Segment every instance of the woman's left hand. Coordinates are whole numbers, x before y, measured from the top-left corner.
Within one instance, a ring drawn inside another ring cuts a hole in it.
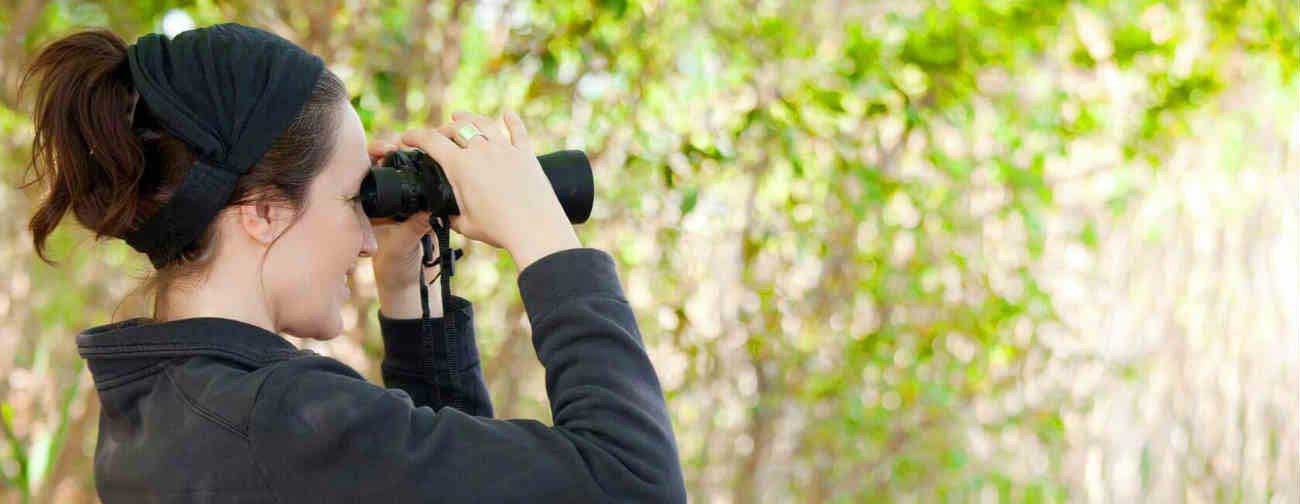
[[[418,290],[422,255],[421,237],[432,232],[429,222],[430,212],[415,213],[401,223],[391,219],[371,219],[378,246],[372,262],[381,309],[389,318],[405,318],[418,317],[420,313]],[[368,144],[367,149],[372,165],[389,152],[398,149],[395,142],[375,140]],[[441,294],[434,283],[429,290],[429,303],[432,316],[441,316]],[[433,279],[438,269],[437,265],[425,269],[426,282]],[[433,253],[435,261],[438,255],[436,248]]]

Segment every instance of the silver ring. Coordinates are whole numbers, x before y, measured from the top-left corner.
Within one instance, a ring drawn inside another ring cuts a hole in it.
[[[460,126],[456,129],[457,134],[463,141],[466,147],[474,137],[480,135],[487,139],[486,135],[481,131],[472,123],[467,123]]]

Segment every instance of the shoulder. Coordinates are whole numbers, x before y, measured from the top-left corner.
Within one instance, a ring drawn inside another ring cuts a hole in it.
[[[265,433],[290,431],[300,434],[322,434],[329,430],[347,430],[351,425],[379,421],[373,416],[378,412],[411,410],[414,405],[409,395],[400,389],[390,389],[369,382],[355,370],[334,358],[316,355],[304,355],[267,367],[267,374],[255,396],[252,412],[252,427]]]
[[[407,451],[418,448],[410,444],[446,417],[427,407],[416,407],[407,393],[399,389],[390,389],[368,382],[353,369],[333,358],[318,356],[305,356],[276,364],[262,385],[253,407],[248,440],[255,462],[264,467],[288,488],[342,486],[337,488],[341,495],[360,490],[384,488],[399,484],[401,480],[417,478],[412,472],[415,459]]]
[[[205,416],[246,436],[258,392],[272,373],[272,367],[250,368],[216,357],[199,355],[182,360],[164,369],[163,378],[173,386],[189,406]]]
[[[396,389],[389,389],[369,382],[361,374],[351,367],[334,358],[313,354],[305,354],[264,368],[267,375],[256,396],[256,403],[275,402],[277,406],[286,406],[278,402],[287,399],[305,400],[314,399],[328,399],[343,394],[368,396],[397,392],[404,397],[406,392]]]

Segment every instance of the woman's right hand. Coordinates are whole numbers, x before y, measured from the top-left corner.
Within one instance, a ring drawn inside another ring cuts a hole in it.
[[[521,271],[534,261],[556,251],[582,247],[549,181],[536,158],[527,133],[519,117],[511,111],[502,115],[510,133],[508,137],[491,120],[476,114],[455,112],[452,123],[435,130],[409,130],[400,137],[404,145],[421,149],[441,164],[452,187],[461,214],[450,218],[452,228],[466,237],[508,250]],[[474,136],[462,147],[454,141],[456,130],[466,124],[473,124],[483,134]]]

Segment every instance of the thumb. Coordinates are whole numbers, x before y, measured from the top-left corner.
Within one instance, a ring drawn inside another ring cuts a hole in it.
[[[400,228],[405,240],[415,240],[433,230],[429,223],[429,219],[431,212],[425,211],[419,212],[408,217],[406,221],[402,222]]]

